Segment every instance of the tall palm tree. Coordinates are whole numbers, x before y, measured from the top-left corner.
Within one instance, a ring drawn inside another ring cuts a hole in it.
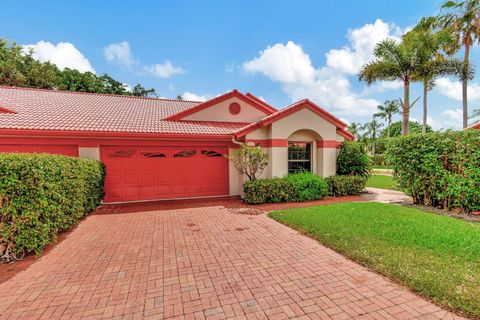
[[[402,110],[402,134],[407,135],[409,131],[409,117],[410,111],[418,99],[410,104],[410,84],[414,75],[420,68],[426,59],[425,50],[422,43],[418,46],[403,41],[399,43],[392,39],[386,39],[377,44],[374,51],[375,60],[370,62],[363,66],[359,73],[359,80],[364,81],[369,85],[377,81],[402,81],[404,85],[404,96],[403,101],[400,99]]]
[[[384,105],[378,105],[377,108],[380,112],[373,114],[374,118],[379,118],[385,120],[387,123],[387,137],[390,137],[390,127],[392,122],[392,118],[394,114],[396,114],[400,113],[400,104],[398,100],[387,100],[382,104]]]
[[[444,28],[452,32],[455,40],[448,50],[451,55],[462,48],[464,49],[462,83],[463,118],[463,127],[468,127],[468,103],[467,99],[469,63],[470,49],[474,43],[479,41],[480,37],[480,0],[458,0],[456,1],[446,0],[442,6],[442,10],[443,14],[439,16],[439,25]]]
[[[356,122],[352,122],[347,128],[347,131],[353,135],[357,140],[358,138],[359,132],[361,129],[361,124]]]
[[[431,91],[435,85],[436,78],[443,76],[456,76],[461,77],[462,73],[463,64],[460,60],[452,58],[448,58],[443,54],[443,50],[452,44],[453,39],[449,30],[435,30],[436,18],[432,17],[421,18],[420,23],[403,37],[403,41],[411,42],[414,47],[423,46],[427,57],[429,56],[415,73],[414,80],[421,82],[423,87],[423,117],[422,134],[425,134],[427,129],[427,101],[428,91]],[[471,74],[473,78],[473,70]]]
[[[363,127],[365,131],[365,136],[369,139],[371,140],[372,146],[372,155],[375,155],[376,149],[375,151],[376,145],[376,141],[379,135],[379,130],[384,126],[380,123],[374,118],[373,118],[371,122],[366,123]]]

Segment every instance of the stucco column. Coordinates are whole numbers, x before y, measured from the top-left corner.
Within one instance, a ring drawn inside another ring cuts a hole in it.
[[[271,154],[270,159],[271,177],[282,177],[288,174],[288,139],[275,139],[277,140],[272,140],[272,144],[270,154]]]
[[[236,168],[234,166],[232,161],[228,160],[229,162],[229,195],[233,196],[240,195],[243,193],[243,186],[244,178],[243,174],[240,174]],[[231,156],[233,151],[236,149],[233,148],[228,148],[229,156]]]

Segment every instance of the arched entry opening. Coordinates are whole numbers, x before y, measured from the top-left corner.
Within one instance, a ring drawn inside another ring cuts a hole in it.
[[[293,132],[288,138],[288,173],[293,173],[305,171],[318,174],[318,166],[321,165],[321,161],[319,162],[317,150],[317,141],[321,141],[322,137],[315,131],[307,129],[304,129]]]

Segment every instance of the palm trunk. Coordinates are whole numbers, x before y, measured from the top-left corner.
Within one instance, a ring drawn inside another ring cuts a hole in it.
[[[466,128],[468,125],[468,105],[467,96],[468,76],[467,78],[468,71],[469,57],[470,45],[469,41],[465,44],[464,61],[464,72],[462,82],[462,89],[463,111],[463,128]]]
[[[375,140],[373,140],[372,143],[372,156],[375,156],[376,149],[375,146]]]
[[[423,87],[423,119],[422,134],[426,134],[427,122],[427,103],[428,85],[428,81],[426,80],[424,80]]]
[[[409,89],[409,78],[407,77],[404,81],[404,99],[402,109],[403,109],[402,116],[402,135],[408,135],[409,131],[409,114],[410,110]]]
[[[389,139],[390,137],[390,130],[392,119],[390,115],[388,118],[387,136]]]

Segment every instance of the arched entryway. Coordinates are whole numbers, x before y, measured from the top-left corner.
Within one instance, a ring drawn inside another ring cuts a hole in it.
[[[322,137],[315,131],[307,129],[304,129],[293,132],[288,138],[288,155],[287,159],[288,163],[288,173],[292,173],[305,171],[319,174],[319,158],[317,150],[317,141],[321,141]]]

